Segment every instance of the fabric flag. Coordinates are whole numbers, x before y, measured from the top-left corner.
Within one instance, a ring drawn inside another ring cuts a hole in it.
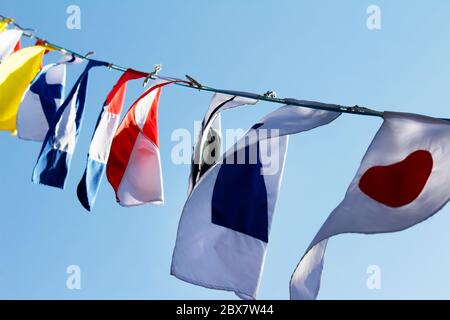
[[[159,99],[162,87],[177,81],[158,80],[140,96],[130,108],[118,128],[111,145],[110,154],[107,163],[107,178],[115,192],[118,203],[123,206],[134,206],[146,203],[163,204],[163,190],[158,137],[158,126],[157,119]]]
[[[45,66],[32,82],[24,96],[17,115],[17,125],[18,137],[25,140],[39,141],[43,142],[50,125],[63,101],[66,78],[66,65],[71,64],[80,63],[84,61],[71,55],[65,55],[59,62],[51,64]]]
[[[106,166],[109,155],[111,144],[118,125],[126,91],[127,82],[130,80],[141,78],[147,75],[129,68],[120,78],[108,95],[98,119],[89,150],[87,163],[84,174],[78,186],[77,191],[78,199],[84,207],[90,212],[94,204],[96,197]]]
[[[189,180],[188,194],[190,194],[193,188],[197,182],[206,171],[214,165],[214,164],[221,155],[221,117],[220,112],[224,110],[244,105],[254,105],[259,100],[218,93],[215,93],[212,98],[209,108],[202,122],[201,129],[198,136],[197,143],[194,148],[192,156],[191,169]]]
[[[444,206],[449,199],[450,172],[448,161],[450,157],[450,122],[419,115],[385,112],[383,123],[367,151],[355,176],[348,189],[344,199],[330,215],[311,243],[292,276],[290,290],[292,299],[315,299],[318,294],[326,247],[329,238],[342,233],[359,233],[370,234],[400,231],[413,226],[432,216]]]
[[[19,106],[24,93],[29,85],[40,69],[42,58],[44,54],[45,48],[40,46],[33,46],[18,51],[6,58],[0,65],[0,130],[6,130],[15,133],[16,129],[16,117]]]
[[[16,49],[17,47],[20,43],[20,39],[23,33],[21,30],[11,29],[13,30],[8,30],[4,32],[0,33],[0,62],[2,62],[6,57],[10,56],[13,52],[17,51]]]
[[[178,228],[177,238],[172,261],[171,274],[182,280],[208,288],[233,291],[242,299],[255,299],[259,284],[264,262],[271,224],[283,172],[288,139],[288,135],[308,130],[329,123],[338,117],[340,113],[302,108],[291,106],[284,106],[273,112],[252,127],[221,159],[220,163],[216,163],[198,182],[185,204]]]
[[[63,103],[56,113],[44,140],[42,148],[33,172],[32,182],[64,189],[66,180],[70,166],[71,159],[74,152],[80,128],[82,123],[88,80],[88,74],[91,68],[101,66],[107,66],[109,63],[94,60],[90,60],[85,69],[78,79]]]

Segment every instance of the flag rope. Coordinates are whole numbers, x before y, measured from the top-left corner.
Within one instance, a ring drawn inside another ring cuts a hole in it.
[[[292,98],[277,98],[273,91],[269,91],[264,94],[259,94],[232,90],[220,89],[203,85],[191,77],[186,74],[186,78],[190,81],[176,82],[175,85],[187,88],[232,95],[280,104],[292,105],[302,107],[321,110],[332,111],[351,114],[382,117],[384,113],[373,109],[357,105],[351,106],[347,106],[336,104],[323,103],[314,101],[300,100]],[[88,61],[93,60],[88,57],[95,52],[90,52],[84,55],[48,41],[34,34],[35,29],[24,28],[20,25],[12,18],[8,18],[0,14],[0,20],[6,20],[17,28],[23,31],[23,35],[31,39],[35,39],[43,45],[51,49],[67,54],[71,54],[77,57]],[[157,74],[161,68],[158,64],[153,72],[146,72],[138,71],[148,75],[146,80],[150,79],[180,80],[176,78],[160,76]],[[108,68],[123,72],[129,69],[113,63],[108,63]]]

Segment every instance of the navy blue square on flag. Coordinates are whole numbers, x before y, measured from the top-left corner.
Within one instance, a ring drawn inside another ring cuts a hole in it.
[[[256,163],[249,163],[251,148],[247,145],[245,148],[246,163],[242,164],[236,163],[237,153],[243,151],[234,151],[232,164],[228,163],[223,163],[220,167],[214,187],[212,198],[212,223],[227,228],[243,233],[267,243],[268,241],[268,209],[267,192],[264,178],[261,172],[262,166],[259,153],[259,143],[257,143],[256,151],[257,155]]]

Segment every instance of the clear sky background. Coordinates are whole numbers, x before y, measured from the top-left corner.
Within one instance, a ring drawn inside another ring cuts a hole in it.
[[[96,51],[95,58],[150,71],[155,63],[163,63],[163,74],[181,77],[188,73],[207,85],[262,93],[274,89],[280,96],[351,105],[357,104],[382,110],[405,111],[450,118],[449,100],[450,50],[450,2],[444,0],[424,1],[264,1],[258,0],[199,1],[84,1],[17,1],[2,1],[0,14],[13,17],[23,26],[35,28],[41,37],[81,52]],[[0,135],[0,298],[63,299],[119,298],[130,299],[236,299],[232,293],[206,289],[182,282],[169,274],[178,221],[186,198],[189,165],[176,165],[171,162],[171,151],[177,142],[171,141],[171,133],[179,127],[193,131],[194,121],[201,120],[210,100],[211,94],[173,86],[163,90],[159,113],[160,138],[166,202],[163,208],[149,205],[128,209],[117,206],[111,186],[104,180],[93,213],[87,214],[77,200],[76,187],[84,169],[89,142],[97,117],[107,93],[118,78],[120,72],[97,68],[91,71],[84,124],[78,143],[66,189],[63,191],[31,183],[31,173],[41,145],[12,138],[7,132]],[[328,215],[342,199],[366,149],[382,121],[378,118],[344,115],[332,124],[291,138],[284,178],[273,223],[266,262],[259,295],[259,299],[287,299],[290,276],[304,251]],[[341,235],[329,242],[319,299],[450,299],[450,212],[447,206],[432,218],[406,231],[382,235]],[[228,111],[223,116],[223,127],[246,129],[277,105],[260,102],[257,106]],[[381,7],[382,30],[372,32],[366,28],[366,9],[372,3]],[[76,3],[81,9],[81,30],[66,29],[66,7]],[[68,290],[66,268],[70,265],[80,265],[82,290]],[[381,290],[370,290],[366,287],[367,269],[371,264],[381,267]],[[129,85],[125,109],[129,106],[142,90],[141,81]],[[78,66],[68,69],[68,89],[84,67]],[[53,54],[46,56],[46,62],[52,62],[59,57]]]

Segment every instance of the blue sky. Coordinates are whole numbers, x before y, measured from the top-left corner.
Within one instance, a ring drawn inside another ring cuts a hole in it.
[[[189,73],[201,82],[215,87],[260,92],[274,90],[281,96],[352,105],[357,104],[382,110],[407,111],[448,118],[450,55],[450,3],[446,0],[397,2],[391,1],[221,1],[105,1],[17,1],[2,2],[1,14],[14,17],[19,23],[36,29],[38,34],[54,42],[81,52],[96,51],[96,58],[143,70],[152,70],[154,64],[162,62],[164,74],[181,77]],[[40,148],[39,144],[15,139],[4,133],[0,133],[0,200],[0,298],[31,298],[85,299],[96,298],[153,299],[235,299],[234,294],[201,288],[181,281],[169,275],[171,258],[178,221],[186,196],[189,165],[173,165],[170,156],[174,143],[170,138],[174,129],[183,128],[193,131],[195,121],[204,116],[211,94],[177,87],[164,88],[160,104],[160,139],[166,201],[162,208],[149,205],[128,209],[117,206],[111,186],[104,180],[93,214],[87,214],[76,199],[76,186],[83,172],[90,139],[100,109],[107,93],[120,74],[104,68],[91,71],[84,125],[78,143],[66,189],[62,191],[30,183],[31,173]],[[289,277],[309,243],[332,209],[341,201],[365,151],[381,122],[379,118],[344,115],[330,125],[291,138],[283,183],[274,219],[259,299],[287,299]],[[319,299],[450,299],[450,249],[450,212],[446,206],[437,215],[415,227],[399,233],[380,235],[343,235],[332,239],[329,243]],[[277,106],[260,102],[256,107],[227,111],[223,116],[223,126],[230,128],[247,128]],[[366,28],[366,9],[371,3],[381,7],[382,30],[371,31]],[[66,29],[66,7],[76,3],[81,9],[81,30]],[[66,267],[79,264],[81,271],[81,290],[67,290],[66,285]],[[378,265],[381,269],[381,290],[368,290],[366,285],[368,265]],[[129,86],[126,102],[127,108],[142,90],[141,81]],[[68,83],[72,84],[83,68],[79,66],[69,70]],[[53,62],[58,56],[49,54],[45,62]]]

